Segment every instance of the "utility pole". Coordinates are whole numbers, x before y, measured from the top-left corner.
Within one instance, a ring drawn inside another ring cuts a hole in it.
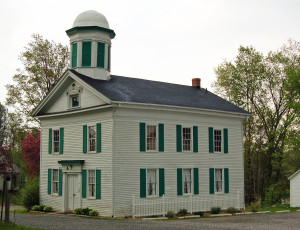
[[[10,205],[10,203],[8,190],[7,181],[9,177],[7,175],[5,178],[6,187],[5,185],[5,223],[9,223]]]
[[[6,181],[4,176],[2,191],[2,198],[1,213],[1,220],[2,222],[3,211],[3,207],[5,194],[4,190],[5,192],[6,182],[5,184]]]

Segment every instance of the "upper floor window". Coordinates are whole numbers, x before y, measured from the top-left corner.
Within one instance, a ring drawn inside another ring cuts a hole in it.
[[[77,66],[77,43],[73,43],[72,46],[72,68],[76,68]]]
[[[191,194],[192,192],[192,169],[183,169],[183,193],[186,194]]]
[[[147,125],[147,150],[157,150],[157,126],[155,125]]]
[[[58,184],[59,180],[58,169],[53,169],[52,184],[52,189],[53,187],[52,192],[52,193],[57,194],[58,194],[59,182]]]
[[[96,151],[96,127],[95,125],[93,126],[89,126],[89,151],[92,152]]]
[[[77,107],[79,107],[79,95],[73,95],[75,96],[71,96],[71,98],[72,108]]]
[[[91,41],[84,41],[86,42],[82,42],[82,67],[90,67],[91,65],[91,48],[92,44]]]
[[[191,149],[191,128],[182,128],[182,139],[183,151],[190,151]]]
[[[222,150],[222,131],[220,130],[214,130],[214,151],[217,152],[221,152]]]
[[[156,196],[158,194],[157,177],[157,170],[155,169],[147,169],[147,196]]]
[[[89,197],[94,198],[95,198],[96,186],[96,179],[95,170],[88,170],[88,185],[89,193]]]
[[[54,153],[55,153],[59,152],[59,148],[60,134],[59,130],[53,130],[53,134],[54,138],[53,139]]]

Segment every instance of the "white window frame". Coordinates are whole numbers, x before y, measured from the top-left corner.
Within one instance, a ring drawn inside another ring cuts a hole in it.
[[[51,194],[56,195],[58,195],[59,189],[59,169],[52,169],[52,174],[51,178],[52,176],[51,180],[52,179],[51,183],[52,189]],[[54,171],[57,171],[57,181],[55,180],[54,179]],[[54,191],[54,189],[56,186],[53,185],[57,184],[57,191],[58,192]]]
[[[96,199],[96,171],[95,169],[91,169],[89,170],[88,168],[87,173],[87,179],[88,195],[88,199]],[[94,172],[94,183],[90,183],[90,172]],[[90,196],[90,185],[94,185],[94,196]]]
[[[147,198],[154,197],[158,197],[159,195],[159,178],[158,169],[156,168],[148,168],[150,169],[146,169],[146,196]],[[154,170],[155,172],[155,180],[156,178],[155,185],[155,194],[149,195],[149,192],[148,185],[150,182],[149,183],[148,172],[150,170]]]
[[[146,151],[149,152],[158,152],[158,134],[159,136],[158,131],[158,124],[154,123],[147,123],[146,126],[146,131],[145,129],[146,135],[145,133],[146,137]],[[148,126],[155,126],[156,131],[154,132],[156,132],[155,143],[155,149],[151,150],[153,149],[149,149],[148,151]]]
[[[52,134],[53,132],[53,144],[52,142],[53,146],[53,153],[59,154],[57,153],[59,153],[60,145],[60,129],[53,129]],[[55,132],[58,132],[58,141],[55,141]],[[56,151],[55,147],[55,143],[58,143],[58,148],[56,152],[55,149]]]
[[[215,153],[223,153],[223,133],[222,129],[214,129],[213,132],[214,130],[213,134],[214,150]],[[216,150],[216,144],[217,140],[216,140],[215,136],[216,138],[215,132],[217,132],[215,131],[220,132],[220,140],[218,140],[219,143],[220,141],[220,149],[221,149],[220,151]]]
[[[96,124],[92,124],[94,125],[88,125],[87,128],[88,126],[87,130],[88,144],[87,142],[88,146],[88,152],[91,153],[96,153],[97,145],[97,129]],[[90,128],[93,127],[95,128],[95,137],[91,139],[94,139],[95,146],[95,150],[92,150],[91,152],[90,147],[91,147],[90,142],[91,141],[90,134]]]
[[[214,186],[215,194],[224,194],[224,168],[215,168],[214,171]],[[222,176],[221,180],[218,180],[219,181],[221,181],[222,190],[221,191],[217,191],[217,173],[216,174],[217,170],[221,170],[221,176]]]
[[[183,168],[182,171],[182,187],[183,191],[182,191],[183,193],[181,194],[185,195],[189,195],[193,194],[193,184],[194,180],[193,175],[193,168]],[[185,176],[184,178],[185,173],[183,172],[186,170],[190,170],[190,192],[185,192]]]
[[[182,125],[182,151],[185,152],[192,152],[193,148],[192,150],[193,146],[193,128],[188,126],[184,126],[184,128]],[[188,129],[186,128],[190,129],[190,139],[184,139],[184,129]],[[190,144],[189,148],[191,149],[188,150],[184,150],[184,141],[186,140],[190,140]]]

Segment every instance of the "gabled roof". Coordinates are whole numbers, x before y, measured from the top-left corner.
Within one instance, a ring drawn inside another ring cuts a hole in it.
[[[77,71],[71,69],[70,71],[89,85],[96,89],[113,102],[141,103],[146,104],[163,105],[181,107],[186,107],[209,110],[220,111],[243,114],[249,117],[250,113],[214,94],[202,88],[196,88],[192,86],[188,86],[168,83],[132,78],[112,75],[109,81],[93,79],[77,72]]]
[[[300,169],[297,171],[287,179],[291,180],[295,175],[296,175],[300,172]]]

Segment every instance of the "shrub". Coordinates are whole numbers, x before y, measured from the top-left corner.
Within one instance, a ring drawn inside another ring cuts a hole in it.
[[[233,214],[239,212],[239,210],[233,207],[229,207],[227,210],[227,212]]]
[[[50,206],[45,206],[43,210],[43,211],[48,212],[52,212],[53,210],[54,209]]]
[[[39,177],[36,177],[32,179],[27,181],[24,187],[21,191],[20,194],[21,194],[21,198],[22,204],[26,209],[31,210],[32,207],[39,204]]]
[[[40,206],[39,205],[35,205],[30,209],[33,211],[40,211]]]
[[[82,208],[76,208],[75,210],[74,208],[74,213],[77,214],[81,214],[82,210]]]
[[[176,214],[172,211],[168,211],[166,215],[168,218],[175,218]]]
[[[251,205],[251,211],[253,212],[257,212],[260,207],[261,207],[259,203],[252,202]]]
[[[200,215],[200,217],[203,217],[204,216],[204,212],[203,211],[199,211],[194,213],[196,215]]]
[[[284,188],[285,186],[281,183],[277,183],[279,184],[273,184],[269,187],[266,189],[265,198],[265,203],[269,204],[270,205],[278,203],[281,203],[281,200],[289,197],[289,192],[285,189]]]
[[[84,208],[81,210],[81,214],[84,215],[89,215],[89,212],[93,210],[91,208],[90,210],[87,206],[87,208]]]
[[[180,209],[177,214],[180,215],[187,215],[188,214],[187,209]]]
[[[89,212],[89,216],[98,216],[99,214],[99,212],[95,210],[93,210]]]
[[[220,207],[212,207],[211,210],[211,214],[219,214],[221,209]]]
[[[39,207],[39,211],[43,211],[45,206],[46,205],[40,205]]]

